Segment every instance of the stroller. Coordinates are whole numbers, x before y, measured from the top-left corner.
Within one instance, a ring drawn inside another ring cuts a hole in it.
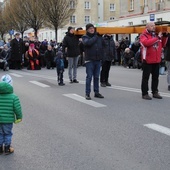
[[[10,57],[10,50],[8,50],[5,54],[5,58],[4,56],[0,54],[0,69],[4,69],[2,70],[7,71],[9,70],[9,66],[8,62]]]

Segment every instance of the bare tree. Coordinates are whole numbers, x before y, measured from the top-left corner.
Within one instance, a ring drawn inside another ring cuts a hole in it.
[[[28,26],[24,19],[21,17],[18,18],[15,12],[17,12],[15,11],[16,9],[13,7],[17,7],[17,11],[18,13],[22,14],[20,13],[22,13],[22,9],[20,5],[19,7],[16,3],[18,2],[14,0],[12,1],[7,2],[4,8],[3,14],[4,12],[4,17],[6,21],[9,28],[9,29],[13,29],[21,33],[22,34],[22,38],[24,33],[28,28]]]
[[[40,28],[42,27],[44,20],[44,15],[43,11],[40,7],[41,0],[10,0],[10,3],[12,3],[11,8],[12,8],[12,12],[15,17],[16,21],[23,21],[28,27],[29,28],[33,28],[35,32],[35,37],[37,37],[37,33]]]
[[[77,0],[41,0],[41,2],[40,4],[43,11],[46,17],[46,22],[51,24],[55,30],[55,37],[57,41],[57,34],[58,28],[60,28],[67,24],[69,20],[69,17],[75,12],[75,8],[77,4]]]

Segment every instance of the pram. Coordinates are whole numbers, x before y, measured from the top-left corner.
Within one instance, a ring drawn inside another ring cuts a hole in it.
[[[10,50],[8,50],[5,57],[0,56],[0,69],[4,69],[2,70],[7,71],[9,70],[9,66],[8,61],[10,57]]]

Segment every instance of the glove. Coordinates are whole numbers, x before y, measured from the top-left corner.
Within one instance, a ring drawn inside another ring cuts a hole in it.
[[[23,120],[21,119],[17,119],[17,121],[16,119],[14,123],[17,124],[21,122]]]

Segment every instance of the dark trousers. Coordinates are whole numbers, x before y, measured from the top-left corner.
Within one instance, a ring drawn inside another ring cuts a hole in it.
[[[151,84],[151,89],[153,94],[157,92],[158,92],[159,75],[159,63],[153,64],[151,64],[143,63],[143,70],[142,81],[141,88],[143,97],[144,95],[148,94],[149,86],[148,88],[148,83],[150,75],[151,73],[152,77]]]
[[[111,66],[111,61],[104,61],[102,64],[102,69],[100,75],[100,82],[103,83],[107,83],[108,81],[110,68]]]
[[[59,84],[63,83],[63,76],[64,70],[63,69],[59,69],[57,67],[57,69],[58,82]]]
[[[99,93],[99,78],[100,72],[101,62],[99,61],[90,61],[85,64],[86,68],[86,91],[85,89],[86,95],[89,95],[91,91],[91,83],[93,77],[93,85],[94,91],[95,93]]]
[[[21,61],[19,60],[12,60],[10,64],[10,68],[13,69],[21,69]]]

